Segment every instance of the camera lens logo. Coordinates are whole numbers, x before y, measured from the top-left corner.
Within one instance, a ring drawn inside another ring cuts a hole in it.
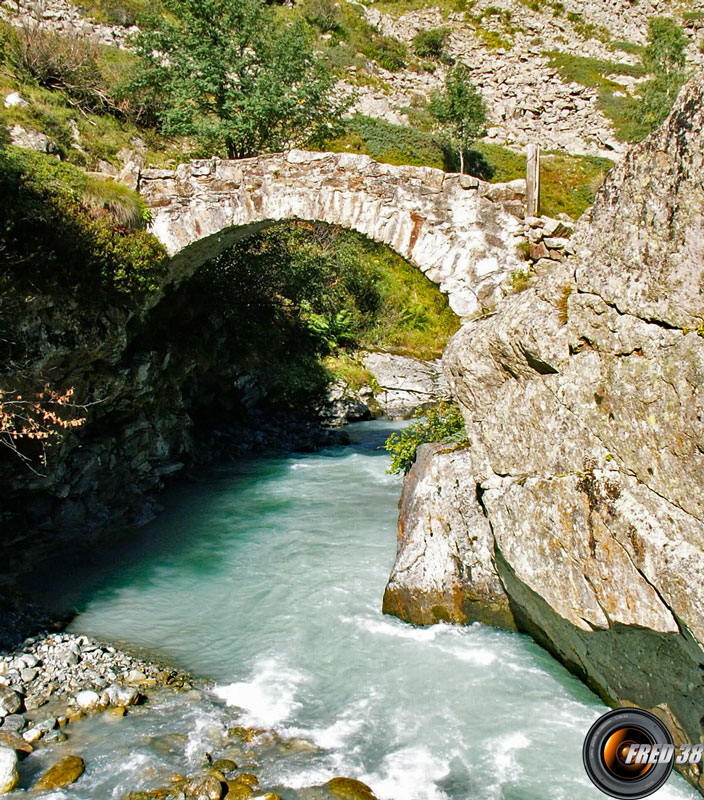
[[[609,712],[598,719],[590,729],[584,742],[583,753],[584,766],[590,779],[604,794],[623,800],[638,800],[652,794],[664,785],[672,772],[674,761],[674,743],[666,726],[654,715],[640,709],[621,709]]]

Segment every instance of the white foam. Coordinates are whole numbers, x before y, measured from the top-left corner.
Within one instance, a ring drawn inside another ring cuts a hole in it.
[[[365,725],[367,712],[370,705],[370,699],[365,698],[354,704],[349,708],[332,724],[326,727],[314,728],[307,733],[319,747],[329,750],[347,748],[351,738],[361,731]]]
[[[499,785],[509,782],[514,782],[523,772],[516,759],[517,752],[528,747],[531,743],[529,738],[519,730],[506,735],[490,740],[487,749]]]
[[[394,622],[382,619],[363,619],[359,621],[359,626],[372,633],[425,642],[432,641],[436,639],[440,625],[421,628],[412,626],[399,622]]]
[[[265,658],[257,662],[253,669],[253,678],[249,681],[243,681],[217,687],[213,690],[215,695],[225,701],[227,705],[239,707],[245,712],[243,719],[244,724],[272,727],[284,722],[301,705],[295,698],[299,685],[305,680],[305,676],[299,671],[283,665],[275,658]]]
[[[495,662],[497,658],[496,653],[485,647],[476,647],[468,643],[463,647],[442,647],[442,651],[452,656],[461,661],[473,664],[479,666],[487,666]]]
[[[435,782],[447,776],[449,772],[449,762],[432,755],[425,746],[409,746],[396,751],[386,756],[378,769],[373,773],[362,775],[359,779],[368,784],[376,796],[383,800],[446,800],[447,795],[435,785]]]

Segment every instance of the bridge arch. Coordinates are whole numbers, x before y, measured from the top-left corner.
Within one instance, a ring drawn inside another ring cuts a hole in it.
[[[386,245],[416,266],[447,295],[452,309],[461,317],[472,315],[498,298],[503,280],[521,264],[516,247],[523,230],[525,181],[497,185],[427,167],[395,166],[379,163],[364,155],[324,153],[293,150],[285,154],[276,154],[235,161],[214,158],[182,164],[175,170],[148,169],[142,172],[139,189],[153,216],[153,232],[165,246],[171,259],[171,277],[178,281],[243,237],[281,221],[296,219],[323,222],[356,231]]]

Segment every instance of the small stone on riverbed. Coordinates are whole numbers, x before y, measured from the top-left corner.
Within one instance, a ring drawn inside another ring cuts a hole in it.
[[[13,733],[2,730],[0,730],[0,747],[5,747],[28,754],[32,752],[34,748],[24,738]]]
[[[18,693],[9,689],[0,689],[0,717],[4,717],[17,713],[22,707],[22,699]]]
[[[26,725],[26,721],[23,715],[13,714],[4,718],[1,729],[5,732],[18,733],[24,729]]]
[[[84,711],[90,711],[96,709],[100,701],[100,696],[95,691],[89,690],[84,690],[75,695],[75,702],[79,708]]]

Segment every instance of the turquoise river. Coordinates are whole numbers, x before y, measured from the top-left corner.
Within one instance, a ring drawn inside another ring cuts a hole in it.
[[[581,761],[582,739],[593,720],[606,709],[594,695],[526,636],[503,633],[484,626],[416,628],[380,613],[382,593],[395,557],[397,509],[401,480],[386,473],[389,457],[381,447],[393,424],[377,421],[348,427],[354,444],[309,454],[250,459],[203,472],[199,480],[168,493],[165,513],[129,540],[101,548],[88,568],[72,570],[72,589],[62,588],[64,603],[79,610],[70,630],[144,650],[214,683],[205,691],[163,696],[119,721],[101,715],[71,728],[70,749],[86,758],[87,772],[72,789],[49,796],[49,800],[120,800],[126,792],[163,786],[170,774],[196,772],[206,752],[223,753],[226,730],[236,724],[275,729],[282,743],[260,750],[257,770],[264,788],[276,790],[284,800],[315,796],[300,790],[341,774],[368,782],[380,800],[595,800],[603,797],[587,780]],[[658,800],[699,797],[679,777],[673,776]],[[23,768],[28,777],[46,767],[52,753],[32,754]]]

